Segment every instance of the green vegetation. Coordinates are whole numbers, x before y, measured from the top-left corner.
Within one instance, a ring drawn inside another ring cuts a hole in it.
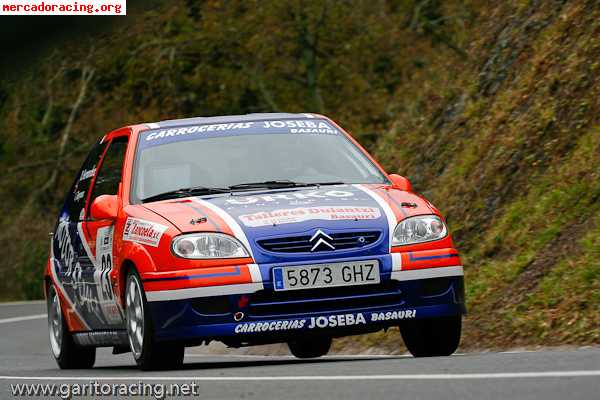
[[[165,3],[95,37],[95,45],[80,41],[75,48],[59,47],[14,81],[0,83],[0,168],[1,222],[0,299],[33,298],[41,296],[39,278],[47,249],[47,237],[64,194],[91,143],[106,131],[126,124],[195,115],[213,115],[268,111],[319,112],[330,115],[368,147],[389,171],[409,176],[414,186],[446,214],[466,268],[469,315],[465,325],[464,345],[472,348],[554,344],[596,344],[600,343],[600,204],[600,82],[600,7],[593,1],[504,2],[412,0],[398,2],[260,1],[232,2],[186,0]],[[337,346],[397,348],[399,338],[378,334],[338,341]]]

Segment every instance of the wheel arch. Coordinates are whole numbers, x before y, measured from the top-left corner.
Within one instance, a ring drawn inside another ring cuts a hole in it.
[[[45,300],[48,300],[48,292],[49,286],[53,284],[51,277],[49,275],[45,274],[43,278],[43,283],[42,281],[43,289],[42,287],[43,291]]]
[[[138,271],[137,267],[134,261],[130,259],[125,259],[122,263],[120,270],[119,279],[119,295],[121,306],[125,309],[125,293],[127,276],[132,269]]]
[[[51,273],[52,264],[51,263],[51,258],[48,258],[46,264],[44,271],[42,284],[43,286],[42,290],[43,288],[44,297],[47,301],[48,298],[48,289],[49,285],[53,284]]]
[[[153,258],[143,246],[136,243],[127,243],[123,250],[123,259],[120,264],[118,276],[117,289],[116,291],[119,296],[121,305],[125,307],[125,291],[127,275],[131,269],[136,270],[141,277],[146,272],[151,272],[156,271],[156,267]]]

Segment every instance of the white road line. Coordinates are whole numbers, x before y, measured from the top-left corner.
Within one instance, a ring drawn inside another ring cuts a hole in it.
[[[41,381],[127,381],[215,381],[358,381],[381,380],[454,380],[477,379],[509,379],[532,378],[559,378],[582,377],[593,377],[600,376],[600,370],[583,370],[581,371],[560,371],[526,372],[486,373],[440,374],[405,374],[383,375],[362,375],[328,376],[324,375],[312,376],[161,376],[146,376],[142,375],[134,376],[0,376],[0,380]]]
[[[288,355],[252,355],[244,354],[240,355],[230,354],[200,354],[186,353],[184,357],[213,358],[239,358],[262,359],[271,359],[275,360],[280,359],[298,359],[294,356]],[[363,354],[352,355],[344,354],[338,355],[328,355],[319,357],[319,359],[342,359],[349,358],[347,359],[359,358],[363,359],[378,358],[412,358],[412,355],[389,355],[373,354],[375,355]]]
[[[24,301],[4,302],[0,302],[0,307],[3,306],[13,306],[26,305],[45,304],[45,300],[36,300],[32,301]]]
[[[0,324],[4,324],[9,323],[24,321],[38,319],[46,318],[48,314],[36,314],[38,315],[33,315],[18,317],[8,318],[4,319],[0,319]]]
[[[537,351],[533,350],[510,350],[512,351],[507,351],[499,352],[499,354],[516,354],[529,353],[533,353]]]

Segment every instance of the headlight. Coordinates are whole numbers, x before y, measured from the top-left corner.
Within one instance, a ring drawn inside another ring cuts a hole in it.
[[[447,235],[447,229],[445,224],[439,217],[430,215],[428,216],[419,216],[408,218],[400,222],[395,229],[392,242],[393,246],[421,243],[442,239]]]
[[[248,252],[238,240],[231,236],[218,233],[196,233],[177,236],[172,243],[172,249],[174,254],[180,257],[190,259],[206,259],[229,258],[240,258],[249,257]]]

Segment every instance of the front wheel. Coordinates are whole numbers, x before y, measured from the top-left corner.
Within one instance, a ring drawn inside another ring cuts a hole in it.
[[[409,352],[415,357],[449,356],[455,352],[460,342],[462,321],[462,315],[456,316],[431,318],[412,320],[407,320],[400,325],[400,331],[405,344]]]
[[[316,358],[325,355],[329,352],[332,342],[332,337],[309,337],[307,338],[291,341],[288,344],[289,349],[294,356],[301,359]]]
[[[55,287],[53,284],[49,284],[47,290],[47,298],[48,322],[50,345],[51,351],[58,365],[62,369],[87,369],[92,368],[95,362],[96,350],[94,347],[84,347],[77,345],[74,341],[65,321],[62,311],[59,296]]]
[[[127,328],[129,343],[137,365],[143,370],[174,369],[182,365],[184,357],[184,346],[178,344],[168,343],[156,343],[154,339],[154,329],[145,294],[143,290],[139,276],[135,270],[131,270],[128,275],[127,279],[126,294],[126,307],[125,311]]]

